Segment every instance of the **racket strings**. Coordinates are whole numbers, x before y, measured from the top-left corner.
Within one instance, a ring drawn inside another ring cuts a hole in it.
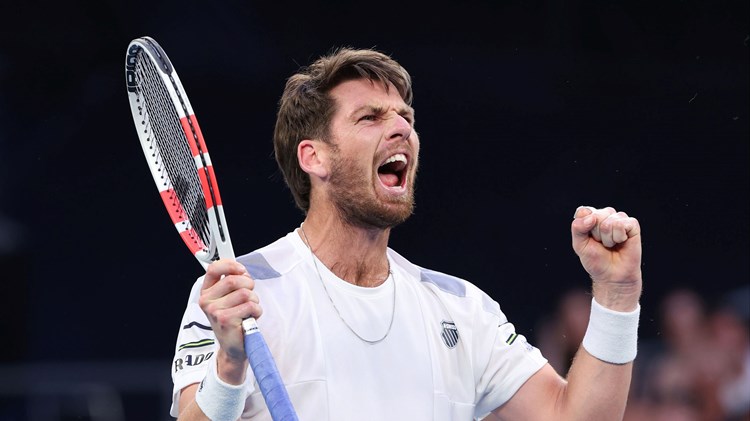
[[[192,154],[178,115],[170,98],[168,90],[157,73],[159,71],[150,60],[141,56],[140,53],[136,62],[136,78],[138,86],[137,92],[142,100],[141,113],[143,120],[143,127],[150,141],[152,150],[152,158],[160,169],[163,186],[170,191],[173,209],[186,226],[184,227],[189,236],[207,252],[210,241],[210,231],[205,199]]]

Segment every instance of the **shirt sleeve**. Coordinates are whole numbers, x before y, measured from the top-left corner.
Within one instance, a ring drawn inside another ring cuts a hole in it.
[[[499,318],[495,318],[497,325],[494,329],[494,340],[490,341],[489,356],[487,365],[477,384],[477,394],[479,398],[476,405],[475,413],[483,416],[507,402],[529,378],[544,366],[547,362],[538,349],[530,344],[523,335],[517,333],[512,323],[508,322],[504,315],[500,313]]]
[[[174,417],[178,416],[180,392],[185,387],[191,384],[198,383],[204,378],[209,362],[214,362],[213,357],[216,351],[216,341],[209,322],[198,304],[203,278],[201,277],[194,284],[179,328],[171,370],[173,385],[172,403],[169,414]]]

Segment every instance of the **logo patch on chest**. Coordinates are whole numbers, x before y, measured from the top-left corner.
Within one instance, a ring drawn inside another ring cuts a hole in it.
[[[441,335],[443,341],[446,346],[450,349],[454,348],[457,344],[459,340],[459,335],[458,331],[454,322],[450,321],[441,321],[442,330]]]

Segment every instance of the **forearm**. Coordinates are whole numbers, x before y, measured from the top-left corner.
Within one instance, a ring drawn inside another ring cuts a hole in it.
[[[560,416],[554,419],[567,420],[622,420],[624,413],[631,381],[633,363],[615,364],[604,362],[591,355],[582,345],[578,351],[567,376],[567,383],[559,397],[558,408]]]
[[[573,362],[567,377],[567,384],[561,398],[561,406],[569,415],[564,419],[607,419],[620,420],[623,416],[631,381],[633,361],[637,352],[637,332],[640,309],[637,299],[640,294],[639,290],[634,294],[601,294],[596,295],[592,303],[590,319],[586,334]],[[602,305],[599,300],[605,301],[606,306]]]

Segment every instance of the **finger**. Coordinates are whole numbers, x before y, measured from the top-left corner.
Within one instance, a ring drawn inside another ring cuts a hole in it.
[[[217,321],[223,326],[234,324],[238,324],[243,319],[259,313],[259,297],[255,292],[249,289],[241,288],[232,291],[216,299],[212,300],[204,296],[200,297],[199,304],[207,315]]]
[[[583,218],[591,214],[596,210],[594,207],[588,206],[579,206],[574,213],[574,219]]]
[[[595,208],[590,206],[579,206],[574,213],[574,220],[570,227],[574,238],[585,239],[589,237],[590,230],[592,229],[595,218],[593,215]]]
[[[614,244],[619,244],[625,242],[628,238],[627,230],[631,226],[630,219],[626,213],[622,212],[618,212],[611,222],[612,227],[611,231],[612,233],[611,237]]]
[[[221,259],[211,263],[207,268],[203,283],[202,289],[206,289],[211,287],[225,276],[232,275],[239,275],[246,274],[247,272],[246,268],[241,264],[233,260]]]
[[[639,222],[636,218],[632,217],[627,217],[627,219],[624,219],[621,223],[623,233],[619,235],[625,238],[622,242],[626,241],[626,240],[640,235],[640,227]]]
[[[218,299],[235,291],[243,289],[250,290],[254,289],[254,281],[249,274],[245,273],[241,275],[229,275],[225,276],[213,285],[202,290],[201,295],[208,299]]]
[[[581,207],[576,213],[578,216],[571,224],[572,244],[573,248],[576,253],[580,253],[586,246],[587,242],[591,240],[591,236],[590,233],[596,222],[596,217],[593,213],[585,212],[587,211],[580,212]],[[585,216],[581,215],[585,213]]]
[[[243,320],[251,317],[257,319],[261,316],[263,312],[262,307],[258,302],[254,301],[250,301],[245,303],[240,306],[240,313]]]
[[[608,248],[613,247],[617,242],[614,237],[624,232],[618,222],[619,217],[617,213],[613,213],[608,216],[598,224],[602,245]]]
[[[591,236],[597,241],[602,242],[601,223],[608,217],[612,214],[616,213],[615,209],[611,207],[604,207],[606,208],[594,210],[593,214],[597,220],[595,225],[591,231]]]
[[[257,303],[252,301],[248,301],[232,307],[221,309],[213,309],[213,312],[207,313],[213,315],[213,318],[220,328],[224,329],[228,328],[232,329],[241,327],[242,321],[251,317],[257,319],[262,315],[262,307]]]
[[[222,297],[221,301],[224,308],[229,308],[252,302],[252,303],[259,304],[259,298],[257,294],[252,290],[242,288],[244,289],[237,289]]]
[[[253,291],[245,289],[237,290],[227,296],[227,304],[231,304],[236,310],[236,315],[243,320],[252,317],[257,319],[262,313],[262,309],[258,295]]]

